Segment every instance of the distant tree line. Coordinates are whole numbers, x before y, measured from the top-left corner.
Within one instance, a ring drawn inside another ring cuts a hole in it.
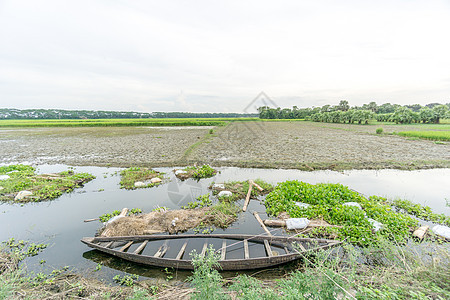
[[[403,106],[398,104],[385,103],[377,106],[376,102],[372,102],[358,106],[350,107],[348,101],[342,100],[337,106],[325,105],[321,107],[303,108],[299,108],[294,105],[292,109],[288,108],[272,108],[265,106],[258,108],[259,118],[264,119],[305,119],[319,122],[340,123],[352,123],[367,124],[369,119],[375,119],[379,121],[402,123],[439,123],[439,119],[450,118],[450,104],[431,103],[424,106],[417,104]]]
[[[200,113],[178,112],[156,112],[148,113],[132,112],[110,111],[73,110],[47,109],[26,109],[22,110],[18,109],[11,109],[8,108],[4,109],[0,109],[0,119],[122,119],[145,118],[225,118],[248,117],[258,117],[258,114],[221,113]]]
[[[153,112],[151,114],[153,118],[231,118],[252,117],[257,118],[259,114],[255,113],[201,113],[179,112]]]

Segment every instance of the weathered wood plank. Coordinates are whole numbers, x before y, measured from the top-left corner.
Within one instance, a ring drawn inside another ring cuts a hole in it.
[[[226,256],[226,241],[224,238],[222,245],[221,256],[220,260],[225,260]]]
[[[288,248],[286,247],[284,247],[284,249],[286,253],[286,254],[290,254],[290,252]]]
[[[119,252],[123,252],[129,248],[134,242],[135,241],[129,241],[128,243],[123,246],[123,247],[118,250]]]
[[[269,258],[274,256],[273,255],[273,254],[270,246],[268,241],[266,240],[264,240],[264,244],[266,251],[267,255]]]
[[[139,254],[143,251],[146,246],[148,242],[148,240],[145,240],[134,252],[134,254]]]
[[[158,257],[163,257],[166,252],[168,249],[168,241],[166,240],[163,245],[159,247],[158,251],[155,253],[154,257],[160,258]]]
[[[261,192],[265,191],[263,189],[263,188],[254,182],[252,181],[253,186],[254,186]]]
[[[249,186],[248,193],[247,193],[243,208],[244,209],[242,209],[244,213],[247,209],[247,207],[250,201],[251,193],[253,185],[251,180],[250,182],[249,180]]]
[[[111,241],[104,246],[104,247],[109,249],[112,245],[114,242],[115,241]]]
[[[115,241],[132,241],[141,242],[148,239],[150,241],[163,240],[199,238],[199,235],[191,234],[185,235],[147,235],[135,236],[103,237],[83,238],[82,241],[88,241],[92,243]],[[248,239],[249,241],[262,242],[269,237],[266,236],[257,235],[239,234],[210,234],[207,238],[215,238],[228,239],[239,240]],[[282,242],[288,242],[290,243],[298,241],[307,241],[327,244],[332,243],[341,243],[338,241],[324,239],[312,238],[299,238],[294,236],[290,237],[276,236],[271,236],[269,238],[271,242],[277,241]]]
[[[272,220],[266,219],[268,220],[264,220],[264,224],[268,226],[275,227],[282,227],[286,226],[286,222],[283,220]]]
[[[262,220],[257,212],[255,212],[253,213],[258,222],[264,230],[269,236],[272,236],[271,232],[270,232],[264,224]]]
[[[159,240],[166,241],[170,244],[170,240],[181,238],[185,239],[194,238],[192,239],[200,238],[203,243],[206,239],[217,238],[221,238],[223,242],[221,257],[219,264],[221,270],[235,270],[256,269],[270,267],[292,261],[301,257],[302,250],[298,246],[298,251],[291,247],[294,242],[298,243],[302,242],[309,253],[318,249],[325,249],[339,244],[342,242],[332,240],[299,238],[293,237],[250,235],[238,235],[215,234],[202,237],[197,235],[163,236],[144,236],[110,237],[86,237],[81,241],[91,247],[123,259],[152,266],[165,267],[171,267],[179,269],[187,269],[192,270],[193,266],[190,260],[184,259],[162,258],[145,255],[137,255],[130,252],[119,252],[118,250],[106,248],[100,245],[112,242],[118,242],[124,244],[133,241],[136,243],[143,243],[146,239],[150,242]],[[253,242],[264,244],[267,256],[247,259],[242,258],[238,259],[226,260],[226,246],[232,244],[236,244],[232,241],[228,243],[228,240],[234,240],[242,242],[246,240]],[[288,248],[289,254],[274,255],[271,247]],[[318,242],[317,246],[309,243]]]
[[[244,240],[243,243],[244,241],[244,259],[249,259],[250,255],[249,257],[249,251],[248,240]]]
[[[300,243],[296,243],[296,245],[300,246],[299,247],[302,251],[306,251],[306,248],[302,245],[301,241]]]
[[[203,257],[204,257],[207,249],[208,244],[207,246],[207,241],[205,241],[205,242],[202,249],[200,256]]]
[[[181,248],[176,257],[176,260],[180,260],[182,258],[185,251],[186,247],[188,243],[188,241],[186,241]]]

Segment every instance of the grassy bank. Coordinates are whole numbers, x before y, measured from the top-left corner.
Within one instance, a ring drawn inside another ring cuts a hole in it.
[[[401,136],[410,137],[416,137],[416,138],[432,140],[439,141],[450,141],[450,131],[404,131],[402,132],[398,132],[397,134]]]
[[[208,250],[204,257],[192,252],[195,270],[188,280],[188,286],[180,284],[171,285],[169,281],[155,285],[132,274],[113,276],[118,285],[109,285],[71,273],[67,268],[55,270],[49,274],[37,274],[27,273],[19,266],[14,254],[0,252],[0,299],[163,299],[265,299],[366,299],[448,299],[450,295],[448,267],[449,263],[448,250],[437,244],[412,244],[408,247],[402,247],[385,240],[379,245],[363,249],[359,249],[347,244],[337,249],[320,251],[312,255],[302,257],[297,263],[296,270],[288,273],[282,278],[269,280],[260,280],[256,276],[240,275],[225,280],[215,268],[218,258],[213,249]]]

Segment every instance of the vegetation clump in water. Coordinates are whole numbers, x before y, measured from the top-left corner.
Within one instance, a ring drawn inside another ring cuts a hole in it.
[[[185,209],[193,209],[197,208],[208,207],[212,205],[212,201],[209,194],[205,194],[198,197],[197,198],[198,201],[195,201],[189,202],[187,206],[183,206],[180,208]]]
[[[213,177],[213,176],[217,174],[217,170],[216,170],[209,165],[205,164],[207,165],[197,166],[189,166],[181,170],[175,170],[175,173],[176,177],[182,180],[185,180],[189,178],[194,178],[198,180],[200,179]]]
[[[286,181],[278,185],[266,198],[265,203],[268,214],[276,216],[284,211],[294,218],[322,219],[333,225],[340,225],[340,227],[319,227],[309,231],[304,235],[312,237],[326,237],[335,238],[364,246],[376,244],[381,237],[395,240],[399,242],[404,242],[411,236],[411,232],[418,226],[418,221],[408,215],[400,213],[394,211],[385,198],[373,196],[367,199],[358,193],[340,184],[318,184],[314,185],[297,181]],[[382,223],[382,228],[377,231],[373,228],[373,220]],[[357,202],[362,208],[343,204],[347,202]],[[296,202],[309,204],[309,206],[296,205]]]
[[[84,186],[82,185],[96,177],[87,173],[75,173],[71,170],[58,173],[36,175],[34,167],[18,164],[20,165],[13,165],[0,167],[0,174],[4,179],[0,181],[0,200],[18,202],[22,203],[27,202],[37,202],[54,199],[60,196],[65,192],[69,192],[78,187]],[[21,196],[21,191],[24,196]]]
[[[131,190],[139,188],[147,188],[156,186],[160,184],[164,178],[163,175],[164,173],[160,172],[147,168],[135,167],[131,167],[120,172],[121,178],[120,187],[126,189]],[[156,177],[160,180],[155,180]]]
[[[443,224],[450,227],[450,217],[443,214],[439,214],[433,213],[431,208],[428,206],[423,206],[405,199],[396,199],[391,201],[391,205],[400,211],[403,211],[409,214],[413,215],[422,220],[429,221],[440,224]]]
[[[221,191],[229,191],[233,194],[228,197],[223,197],[223,199],[227,199],[227,201],[234,201],[245,198],[248,192],[249,186],[249,181],[231,181],[223,183],[223,187],[218,184],[213,184],[209,187],[212,191],[213,195],[217,196]],[[255,198],[269,193],[274,189],[274,186],[260,179],[257,179],[253,181],[263,189],[263,191],[258,190],[257,188],[253,187],[251,193],[251,197]]]
[[[99,215],[99,220],[104,223],[111,219],[112,218],[119,215],[122,212],[118,210],[115,210],[111,213],[106,213],[100,216]],[[134,208],[129,210],[128,215],[138,215],[142,213],[142,210],[138,208]]]
[[[198,197],[197,198],[198,201],[189,202],[187,206],[183,206],[182,209],[198,209],[208,207],[209,209],[205,210],[206,219],[198,225],[202,228],[205,228],[209,226],[213,226],[221,228],[226,228],[237,219],[238,214],[241,209],[234,203],[227,200],[229,199],[219,199],[219,201],[213,205],[212,199],[211,199],[209,193]],[[214,231],[212,229],[210,232]]]

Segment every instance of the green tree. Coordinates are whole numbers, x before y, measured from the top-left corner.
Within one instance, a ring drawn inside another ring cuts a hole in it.
[[[341,100],[339,104],[337,105],[337,109],[341,111],[348,111],[350,108],[349,104],[347,100]]]
[[[448,106],[444,105],[437,105],[432,108],[432,110],[434,114],[434,123],[439,123],[440,119],[445,118],[446,118],[449,110]]]

